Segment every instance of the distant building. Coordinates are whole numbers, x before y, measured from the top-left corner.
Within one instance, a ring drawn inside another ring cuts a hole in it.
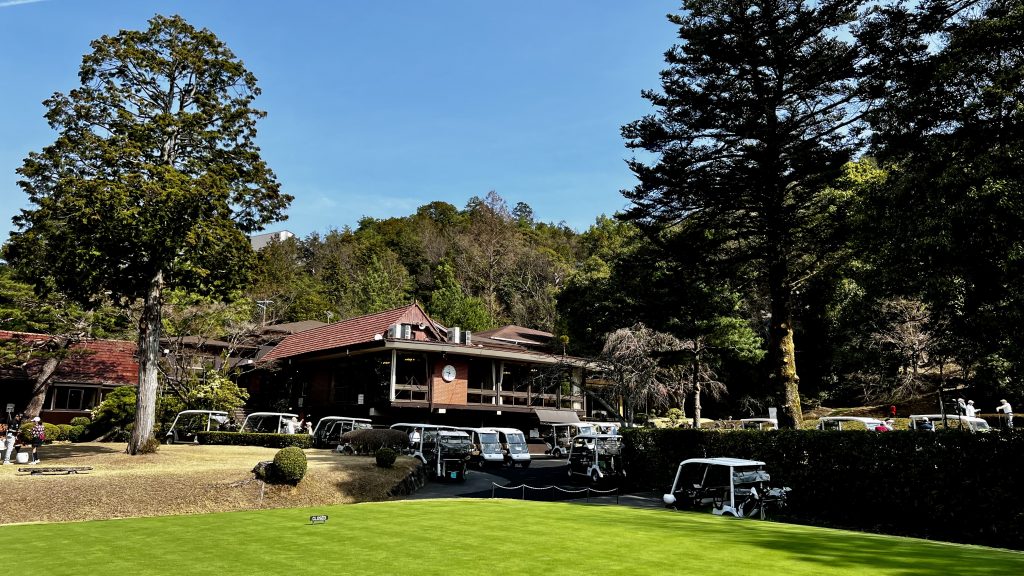
[[[281,231],[265,233],[249,236],[249,239],[253,250],[258,251],[275,240],[281,242],[295,236],[292,232],[285,230]]]

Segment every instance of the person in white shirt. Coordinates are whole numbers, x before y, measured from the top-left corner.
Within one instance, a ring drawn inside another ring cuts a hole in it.
[[[968,400],[965,410],[966,416],[971,418],[976,417],[976,409],[974,406],[974,400]]]
[[[1013,414],[1011,406],[1006,399],[1002,399],[999,406],[996,409],[996,411],[1005,414],[1007,428],[1013,428]]]

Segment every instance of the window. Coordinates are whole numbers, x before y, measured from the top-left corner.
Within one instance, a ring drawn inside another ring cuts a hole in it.
[[[47,400],[45,405],[50,407],[51,410],[74,410],[79,411],[92,409],[99,403],[101,396],[98,389],[94,388],[59,386],[53,386],[49,392]]]

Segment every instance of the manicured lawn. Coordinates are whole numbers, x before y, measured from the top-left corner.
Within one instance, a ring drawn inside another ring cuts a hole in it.
[[[1024,553],[983,548],[653,509],[494,500],[423,500],[298,509],[285,509],[73,523],[0,526],[0,538],[32,574],[131,574],[135,576],[158,574],[425,575],[586,575],[699,574],[703,576],[770,575],[867,575],[890,576],[1024,574]],[[325,525],[309,525],[309,515],[324,513],[331,516]]]

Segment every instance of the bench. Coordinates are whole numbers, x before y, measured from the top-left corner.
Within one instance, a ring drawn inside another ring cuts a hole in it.
[[[28,467],[18,468],[18,472],[26,472],[32,475],[63,475],[76,474],[91,471],[93,467],[86,467]]]

